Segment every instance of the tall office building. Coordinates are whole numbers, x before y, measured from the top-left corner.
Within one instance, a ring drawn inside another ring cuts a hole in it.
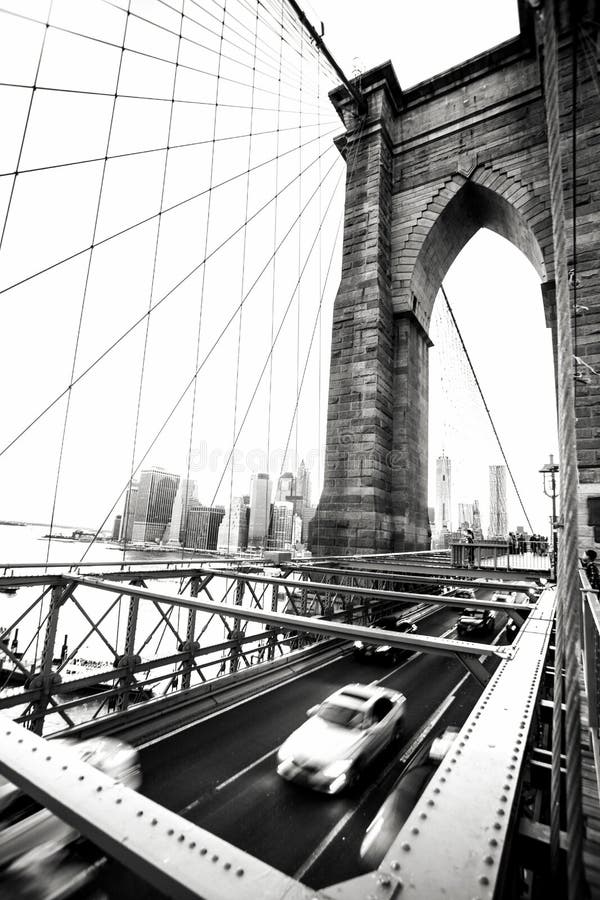
[[[129,542],[132,538],[134,521],[138,490],[139,486],[138,482],[132,482],[127,491],[125,501],[124,510],[121,521],[121,526],[119,536],[119,541]]]
[[[272,481],[267,473],[257,473],[252,478],[250,498],[250,511],[248,535],[248,546],[265,546],[268,539],[271,507]]]
[[[292,472],[285,472],[280,475],[277,482],[277,486],[274,498],[276,502],[282,502],[289,501],[296,492],[295,486],[296,480]]]
[[[304,502],[302,518],[302,534],[301,541],[306,544],[308,543],[309,535],[309,527],[317,512],[317,507]]]
[[[473,523],[473,504],[469,503],[458,503],[458,528],[472,527]]]
[[[153,467],[148,470],[143,470],[140,477],[134,516],[132,542],[158,542],[162,541],[170,524],[174,502],[180,480],[179,476],[168,472],[158,467]]]
[[[474,536],[475,541],[479,541],[483,540],[483,533],[481,523],[481,517],[478,500],[473,500],[473,514],[472,525]]]
[[[296,495],[301,498],[301,502],[302,508],[296,508],[297,514],[303,517],[304,508],[311,505],[311,476],[310,471],[306,466],[303,459],[301,460],[296,477]]]
[[[506,539],[508,530],[507,525],[506,486],[506,467],[503,465],[490,465],[489,470],[490,504],[490,522],[488,536],[491,538],[502,539]]]
[[[220,525],[218,534],[217,549],[233,553],[246,548],[248,541],[249,498],[245,497],[232,498],[232,502]]]
[[[219,529],[225,515],[225,510],[223,506],[209,507],[196,502],[190,506],[187,514],[185,530],[185,547],[192,549],[217,550]]]
[[[292,534],[294,523],[294,518],[300,518],[294,515],[294,506],[292,502],[276,500],[273,504],[269,537],[269,547],[272,549],[290,549],[292,542]]]
[[[436,502],[435,515],[436,531],[438,535],[444,532],[452,530],[451,523],[451,460],[443,454],[437,458],[436,465]]]
[[[118,514],[115,518],[111,536],[111,540],[115,541],[119,540],[119,537],[121,532],[121,528],[122,516]]]
[[[188,512],[192,505],[198,505],[197,487],[196,482],[187,478],[181,478],[174,501],[169,528],[166,537],[168,544],[179,545],[186,543],[185,528],[187,516]]]

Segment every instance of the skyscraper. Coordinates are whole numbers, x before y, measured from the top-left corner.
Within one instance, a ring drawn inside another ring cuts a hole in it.
[[[435,514],[436,532],[440,534],[445,531],[451,531],[451,460],[443,454],[437,458],[436,465],[436,505]]]
[[[160,542],[163,538],[171,520],[174,502],[180,478],[178,475],[169,473],[157,466],[141,472],[134,516],[132,542]]]
[[[271,507],[272,481],[267,473],[257,473],[252,478],[250,498],[250,511],[248,535],[248,546],[265,546],[268,538]]]
[[[217,549],[232,552],[246,548],[248,541],[248,527],[249,511],[248,498],[236,497],[232,499],[230,508],[223,519],[219,528]]]
[[[269,546],[273,549],[289,549],[292,542],[292,533],[294,522],[294,506],[292,502],[276,500],[273,504],[269,537]]]
[[[179,483],[173,506],[169,528],[166,537],[167,542],[171,544],[178,545],[185,541],[185,527],[187,514],[191,506],[198,503],[197,488],[196,482],[187,478],[182,478]]]
[[[303,517],[304,508],[311,505],[311,476],[310,471],[306,466],[303,459],[301,460],[296,477],[296,495],[301,498],[301,508],[298,508],[298,503],[296,510],[297,514]]]
[[[506,539],[507,535],[506,482],[506,467],[503,465],[490,465],[489,470],[490,502],[490,521],[488,537],[498,539]]]
[[[208,506],[195,502],[189,508],[186,519],[185,534],[185,546],[192,549],[216,550],[220,525],[225,515],[225,510],[223,506]]]
[[[296,480],[292,472],[286,472],[279,475],[274,501],[279,502],[288,501],[296,493],[295,486]]]
[[[475,541],[479,541],[483,540],[483,533],[481,525],[481,518],[478,499],[473,501],[473,516],[472,525],[474,536]]]
[[[127,542],[132,540],[133,527],[139,486],[138,482],[132,482],[127,491],[125,501],[124,510],[121,522],[121,527],[119,535],[119,540]]]
[[[466,526],[472,527],[473,523],[474,506],[470,503],[458,503],[458,525],[460,529]]]

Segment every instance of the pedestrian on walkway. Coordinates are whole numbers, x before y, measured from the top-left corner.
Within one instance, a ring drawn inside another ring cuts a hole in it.
[[[600,591],[600,572],[596,563],[597,554],[595,550],[591,549],[585,551],[585,557],[582,561],[584,565],[585,572],[591,587],[595,591]]]

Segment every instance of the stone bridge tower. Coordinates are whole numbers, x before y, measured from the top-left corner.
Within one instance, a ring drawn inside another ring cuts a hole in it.
[[[330,97],[347,130],[337,143],[347,162],[346,200],[342,276],[334,308],[324,489],[311,531],[313,552],[324,554],[377,553],[429,548],[427,501],[429,327],[434,301],[446,272],[463,247],[480,228],[489,228],[509,240],[527,256],[539,275],[547,325],[552,328],[556,349],[552,226],[548,188],[548,156],[538,48],[532,12],[524,1],[520,6],[521,29],[518,37],[403,92],[389,62],[362,75],[359,85],[369,107],[362,118],[344,87],[334,90]],[[578,30],[576,133],[576,243],[578,287],[577,355],[600,372],[600,124],[599,80],[582,56],[587,19],[582,16]],[[594,546],[594,537],[600,541],[600,514],[594,534],[595,497],[600,506],[600,378],[586,371],[588,384],[576,380],[577,443],[580,489],[580,537],[582,545]],[[573,64],[570,4],[564,2],[560,11],[561,136],[570,269],[573,263],[573,227],[572,104]]]

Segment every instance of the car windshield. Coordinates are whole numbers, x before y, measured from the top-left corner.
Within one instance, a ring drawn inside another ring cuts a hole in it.
[[[332,703],[324,702],[318,710],[318,716],[328,722],[344,727],[355,728],[359,727],[362,720],[362,713],[354,709]]]

